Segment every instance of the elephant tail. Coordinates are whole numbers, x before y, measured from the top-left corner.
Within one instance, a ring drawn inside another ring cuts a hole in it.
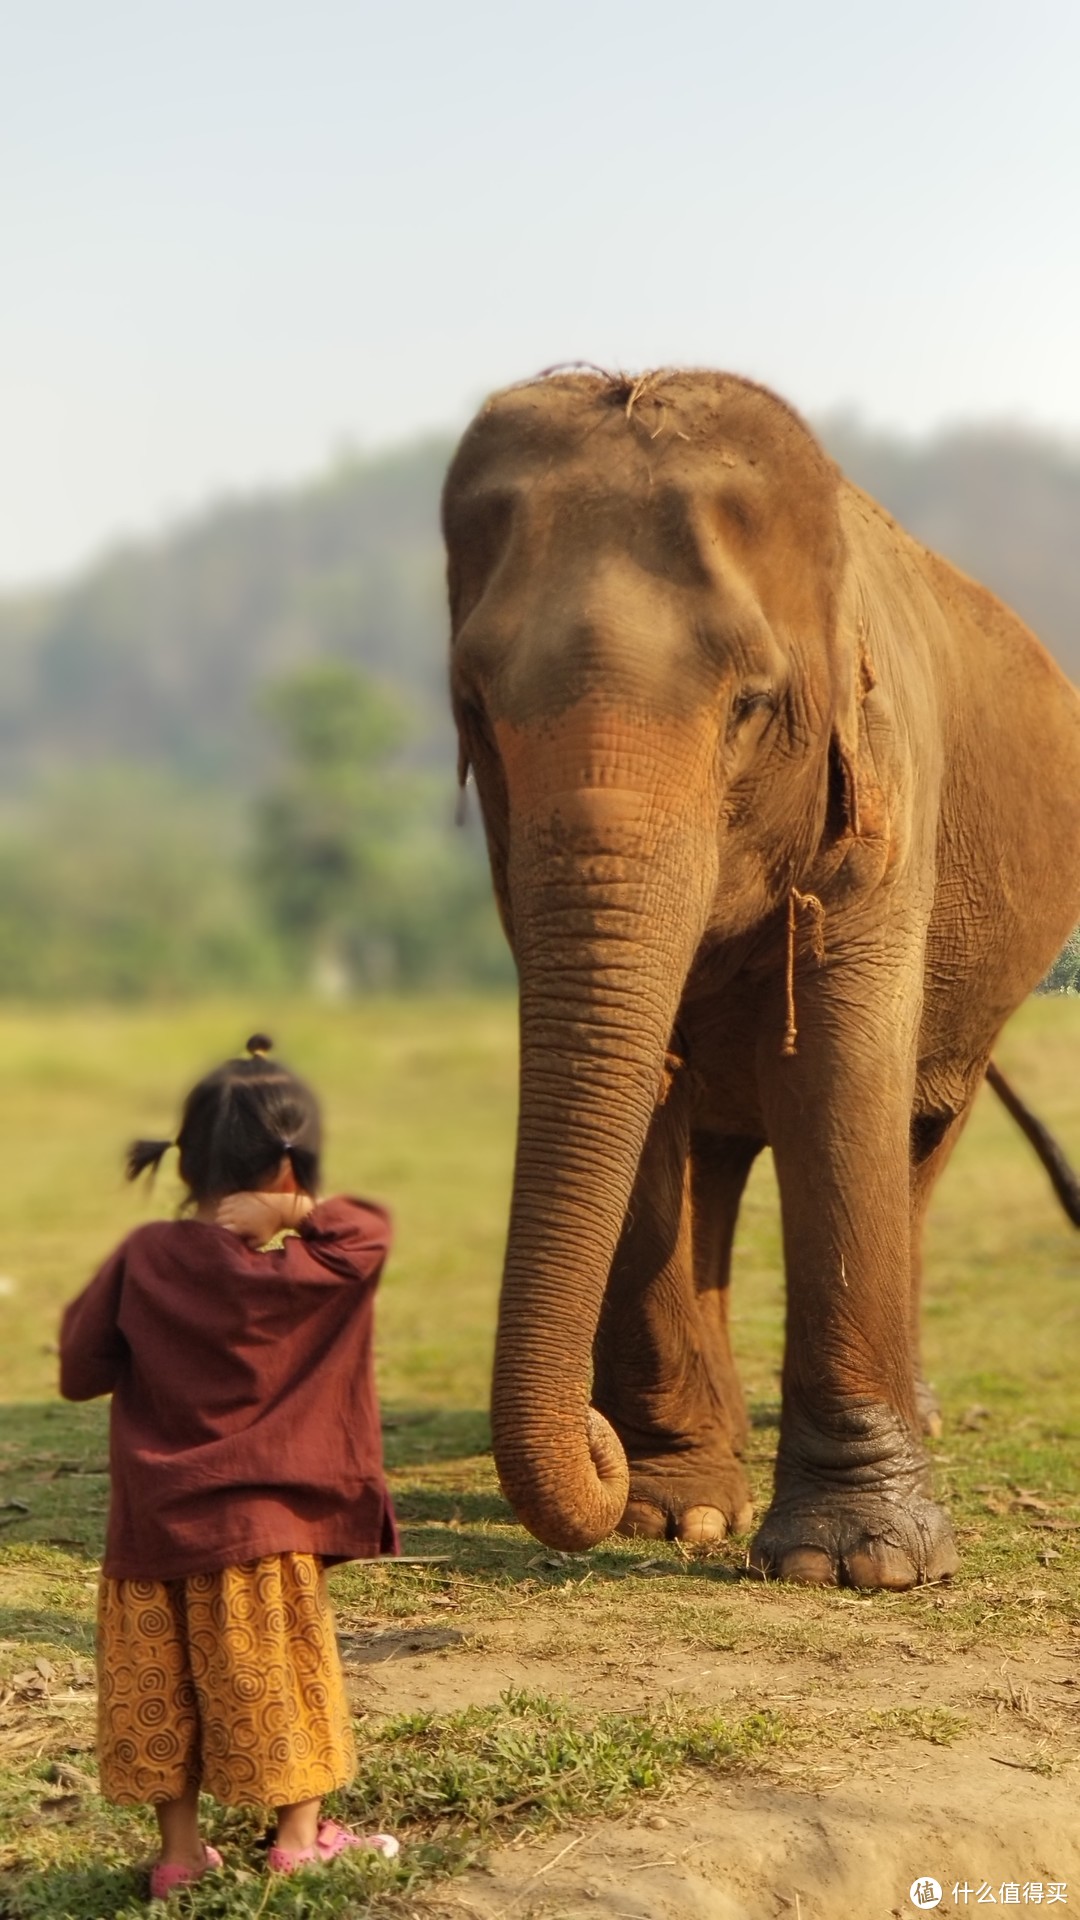
[[[1057,1197],[1072,1224],[1080,1228],[1080,1181],[1060,1145],[1048,1129],[1028,1108],[992,1060],[986,1067],[986,1079],[1031,1144],[1046,1170]]]

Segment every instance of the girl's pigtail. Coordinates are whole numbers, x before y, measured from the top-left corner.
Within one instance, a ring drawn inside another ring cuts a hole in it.
[[[129,1181],[135,1181],[146,1169],[151,1168],[156,1172],[164,1155],[175,1143],[170,1140],[158,1140],[138,1139],[131,1143],[127,1151],[125,1161],[126,1175]]]

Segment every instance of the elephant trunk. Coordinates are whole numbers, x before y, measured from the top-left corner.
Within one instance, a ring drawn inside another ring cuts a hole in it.
[[[685,794],[676,815],[674,796],[657,795],[655,778],[632,787],[587,786],[542,798],[526,818],[512,818],[509,890],[521,989],[521,1088],[514,1189],[499,1315],[492,1403],[493,1440],[500,1484],[521,1520],[542,1542],[563,1550],[583,1550],[615,1529],[629,1491],[627,1464],[618,1438],[590,1403],[592,1350],[601,1304],[650,1121],[665,1084],[665,1056],[687,973],[704,928],[715,860],[715,831],[687,823]]]

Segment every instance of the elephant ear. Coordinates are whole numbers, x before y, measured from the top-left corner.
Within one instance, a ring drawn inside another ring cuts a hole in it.
[[[867,619],[862,609],[852,609],[848,619],[841,619],[841,633],[850,636],[844,645],[844,670],[841,676],[841,692],[833,722],[830,743],[830,791],[833,804],[844,834],[859,837],[863,830],[860,803],[860,734],[863,703],[877,682],[869,648]]]

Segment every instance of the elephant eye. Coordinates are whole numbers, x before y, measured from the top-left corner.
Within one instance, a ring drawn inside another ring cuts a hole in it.
[[[775,706],[775,698],[771,689],[761,688],[746,688],[737,693],[732,702],[731,717],[732,725],[737,726],[754,713],[766,710],[772,711]]]

